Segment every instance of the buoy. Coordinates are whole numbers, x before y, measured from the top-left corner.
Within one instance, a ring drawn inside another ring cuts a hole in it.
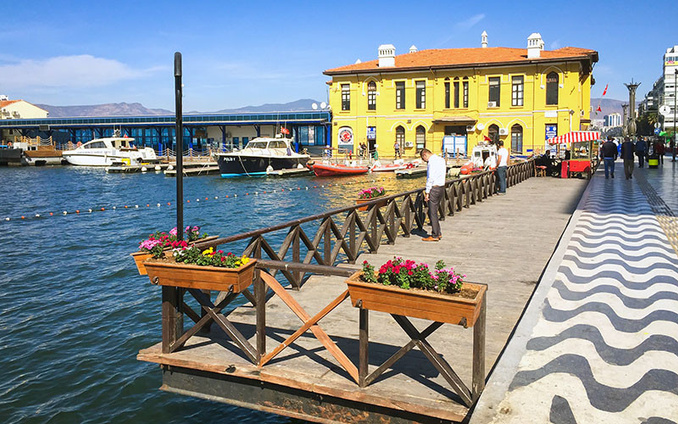
[[[162,205],[159,203],[157,203],[157,207],[160,207]]]
[[[53,216],[53,213],[51,212],[48,214],[51,216]]]
[[[102,211],[103,211],[106,209],[103,207],[99,209]]]
[[[63,211],[63,215],[67,215],[67,211]]]
[[[215,196],[215,200],[218,199],[220,198],[217,196]]]
[[[25,217],[23,216],[21,216],[21,219],[25,219]]]
[[[139,206],[137,205],[135,205],[135,208],[139,208]]]
[[[142,166],[141,171],[142,173],[146,173],[148,170],[146,166]]]
[[[91,208],[87,210],[89,211],[87,212],[92,213],[92,209]]]
[[[163,168],[159,165],[156,165],[154,169],[155,169],[156,172],[160,172],[162,169]]]
[[[115,206],[114,205],[112,209],[115,210],[118,208]]]
[[[76,210],[76,213],[78,214],[81,212],[78,210]]]
[[[6,221],[10,221],[10,218],[8,217],[5,218]]]
[[[38,218],[40,217],[40,214],[36,214],[35,217]]]

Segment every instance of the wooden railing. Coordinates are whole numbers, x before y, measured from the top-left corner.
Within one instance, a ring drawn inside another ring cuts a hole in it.
[[[400,235],[407,237],[415,230],[423,228],[426,209],[423,199],[423,189],[418,189],[364,203],[370,208],[366,213],[358,211],[358,205],[346,207],[261,229],[202,243],[200,247],[223,245],[249,240],[244,253],[257,259],[257,270],[254,276],[253,293],[246,289],[242,294],[254,305],[256,317],[256,333],[254,346],[241,334],[222,312],[238,293],[220,292],[213,303],[210,294],[198,290],[163,286],[163,332],[162,353],[171,353],[181,348],[192,335],[213,322],[219,326],[256,366],[263,366],[309,329],[359,386],[366,385],[367,356],[366,337],[361,337],[360,365],[356,366],[317,323],[348,298],[348,289],[313,316],[309,315],[274,276],[280,272],[295,289],[299,290],[309,274],[333,275],[349,277],[358,267],[335,266],[340,262],[355,263],[361,251],[376,252],[383,243],[394,244]],[[440,205],[439,213],[442,220],[494,195],[496,188],[495,172],[484,172],[446,182],[444,200]],[[269,352],[266,347],[266,304],[270,290],[304,323],[289,338]],[[470,390],[440,361],[442,372],[453,385],[464,403],[469,406],[477,399],[484,386],[484,307],[483,303],[479,328],[474,328],[473,383]],[[510,165],[507,174],[507,186],[510,187],[534,175],[534,161]],[[438,323],[421,333],[413,331],[410,349],[415,345],[426,347],[424,338],[443,324]],[[185,303],[183,297],[187,291],[202,305],[199,314]],[[183,314],[196,323],[193,328],[183,332]],[[277,238],[283,240],[278,250],[274,249],[271,240]],[[432,350],[429,354],[435,363],[440,356]],[[394,316],[403,325],[407,324],[402,317]],[[361,308],[361,325],[365,322]]]

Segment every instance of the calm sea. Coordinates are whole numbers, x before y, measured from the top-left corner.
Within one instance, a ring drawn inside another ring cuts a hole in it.
[[[286,423],[300,421],[159,391],[162,376],[156,365],[136,361],[136,352],[160,341],[160,289],[138,274],[129,253],[136,250],[139,242],[154,230],[170,230],[176,223],[175,179],[159,174],[107,174],[104,170],[69,167],[19,168],[0,168],[0,230],[4,235],[0,253],[0,423],[91,423],[114,422],[156,423]],[[285,179],[222,179],[217,176],[184,178],[185,210],[184,224],[198,225],[210,234],[231,235],[352,204],[360,189],[376,185],[384,186],[391,194],[423,185],[423,180],[396,180],[393,175],[374,174],[336,179],[308,177]]]

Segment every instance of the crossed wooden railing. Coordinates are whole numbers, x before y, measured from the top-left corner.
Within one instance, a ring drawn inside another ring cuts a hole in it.
[[[408,237],[414,230],[423,228],[426,210],[423,198],[423,188],[373,200],[361,205],[369,208],[366,213],[360,213],[357,205],[338,209],[262,229],[210,241],[199,246],[206,247],[233,243],[250,239],[243,253],[257,259],[257,270],[254,277],[253,294],[247,289],[242,293],[256,309],[256,334],[254,347],[221,312],[238,294],[221,292],[213,303],[210,294],[192,288],[187,291],[200,303],[200,315],[184,302],[185,289],[163,286],[163,353],[171,353],[181,348],[192,335],[214,322],[226,333],[252,363],[262,367],[309,329],[358,385],[364,386],[370,383],[366,373],[367,360],[362,353],[367,348],[361,345],[361,356],[358,368],[320,326],[318,322],[348,298],[348,291],[343,292],[313,317],[307,313],[275,277],[279,271],[295,289],[299,290],[309,274],[333,275],[349,277],[356,269],[334,266],[341,262],[355,263],[361,251],[376,252],[383,243],[394,244],[399,234]],[[494,172],[484,172],[446,182],[444,200],[440,204],[439,214],[442,220],[493,195],[496,189],[496,178]],[[269,353],[266,348],[266,302],[269,289],[279,297],[302,322],[302,326]],[[477,398],[484,387],[484,318],[478,323],[483,327],[474,329],[474,364],[472,392],[461,382],[451,368],[440,368],[448,381],[453,383],[463,402],[469,407]],[[510,187],[534,175],[534,162],[531,160],[509,166],[507,173],[507,186]],[[440,326],[433,325],[422,333],[412,332],[412,346],[427,347],[424,338]],[[277,250],[272,247],[270,240],[284,231],[283,241]],[[184,314],[196,323],[189,331],[183,332],[183,317]],[[433,361],[440,356],[433,351],[429,353]],[[367,339],[362,337],[360,343],[367,344]],[[318,223],[314,234],[312,223]],[[402,317],[393,317],[404,322]]]

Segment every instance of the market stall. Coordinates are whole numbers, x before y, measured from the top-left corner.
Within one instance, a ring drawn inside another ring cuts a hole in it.
[[[561,177],[566,178],[570,177],[574,174],[582,175],[590,178],[592,171],[598,165],[598,142],[601,134],[597,131],[577,131],[554,137],[548,140],[549,144],[559,146],[564,145],[567,152],[569,152],[561,163]]]

